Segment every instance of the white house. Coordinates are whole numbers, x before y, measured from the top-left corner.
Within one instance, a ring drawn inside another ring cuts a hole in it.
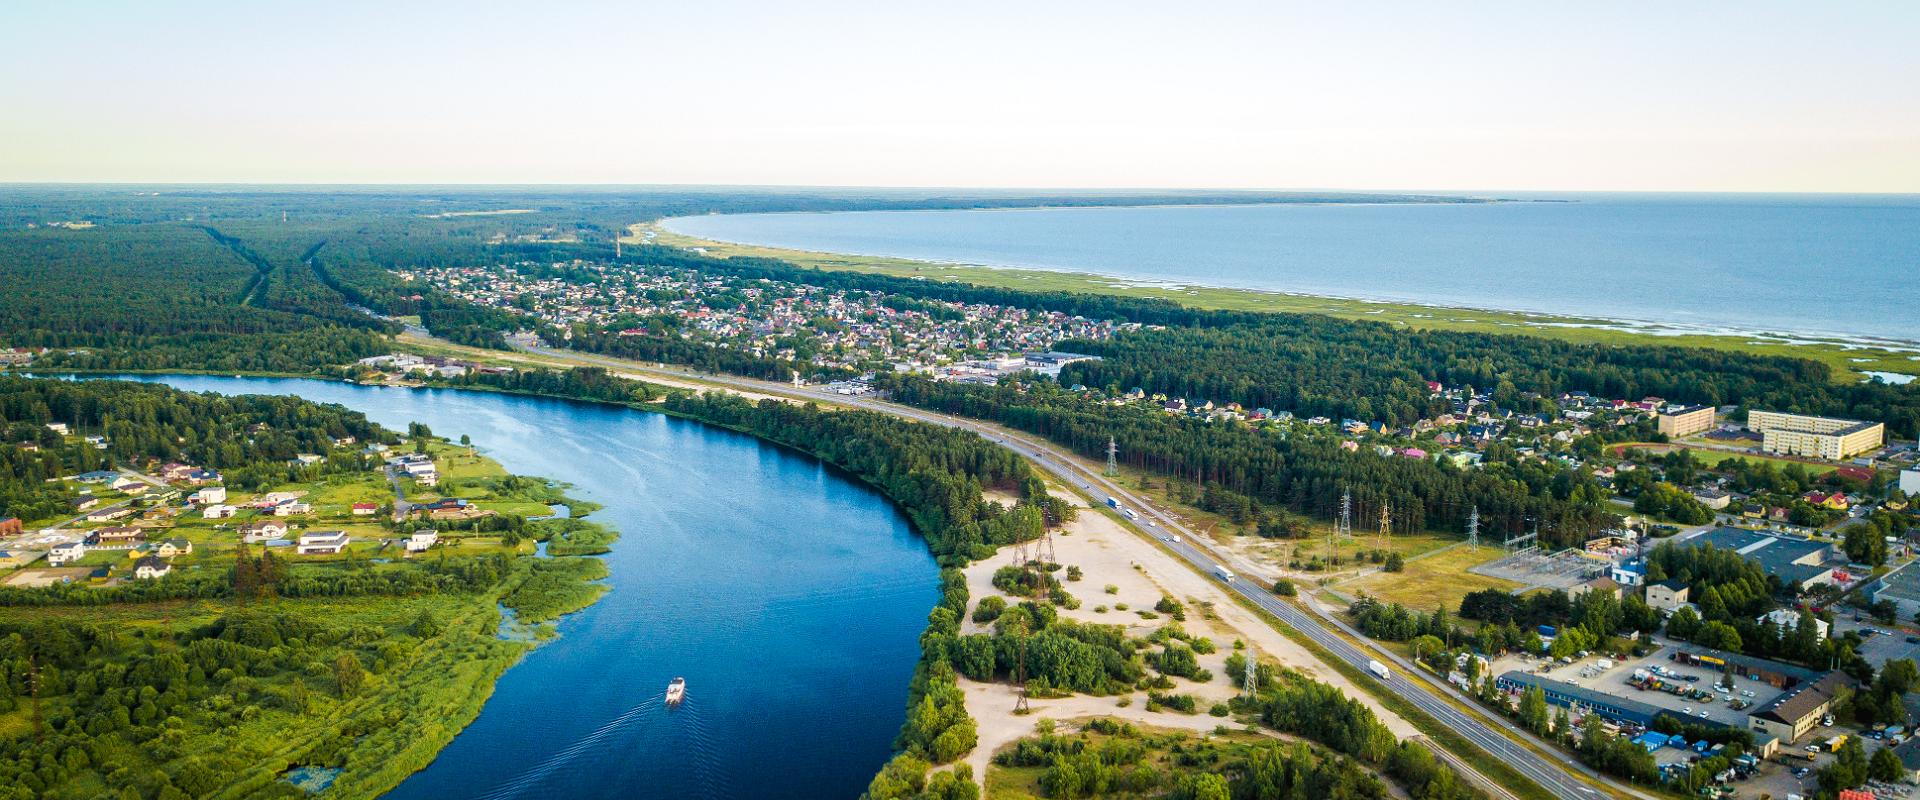
[[[171,564],[156,556],[149,555],[136,561],[135,570],[135,577],[142,580],[162,578],[171,572]]]
[[[270,520],[245,524],[240,527],[243,542],[251,544],[284,538],[290,531],[286,523]]]
[[[47,558],[50,566],[61,566],[78,560],[86,554],[86,548],[83,542],[72,542],[55,545],[49,552]]]
[[[331,530],[329,531],[312,531],[301,535],[297,541],[296,553],[302,555],[325,554],[339,554],[350,541],[348,534],[341,530]]]
[[[122,476],[113,480],[109,483],[109,487],[118,491],[126,491],[138,487],[142,487],[146,485],[144,482],[127,476]]]
[[[1756,619],[1757,623],[1773,622],[1780,630],[1784,632],[1796,630],[1800,620],[1800,616],[1798,612],[1792,609],[1783,608],[1774,610]],[[1822,639],[1828,638],[1829,624],[1825,621],[1814,617],[1818,637]]]
[[[213,504],[205,506],[202,510],[203,517],[207,519],[221,519],[234,517],[237,512],[237,507],[223,504]]]
[[[405,546],[406,551],[411,553],[424,552],[433,546],[437,541],[437,531],[428,529],[413,532],[406,541]]]
[[[208,505],[224,503],[227,498],[227,490],[222,486],[210,486],[201,488],[188,497],[189,502],[197,504]]]
[[[311,513],[311,505],[304,502],[288,502],[273,507],[272,514],[282,517],[296,515],[302,515]]]

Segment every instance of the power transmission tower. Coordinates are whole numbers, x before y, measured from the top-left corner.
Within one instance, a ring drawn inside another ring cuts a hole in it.
[[[1106,452],[1107,458],[1104,475],[1108,477],[1113,477],[1119,474],[1117,463],[1117,443],[1113,437],[1110,437]]]
[[[1044,565],[1049,565],[1057,563],[1054,549],[1051,538],[1051,530],[1043,527],[1043,533],[1038,546],[1037,560]]]
[[[1252,648],[1248,648],[1246,655],[1244,670],[1243,687],[1248,698],[1257,698],[1257,658]]]
[[[42,713],[40,693],[41,684],[36,655],[29,653],[29,686],[32,700],[31,717],[32,726],[35,732],[36,740],[44,740],[45,728]]]
[[[1471,547],[1479,546],[1479,518],[1476,504],[1472,509],[1467,525],[1467,544]]]
[[[1028,636],[1023,634],[1019,641],[1019,655],[1015,666],[1013,679],[1016,685],[1018,693],[1014,711],[1017,715],[1030,713],[1029,695],[1026,676],[1026,669]]]
[[[1332,570],[1335,553],[1335,537],[1351,537],[1351,527],[1352,505],[1350,491],[1343,490],[1340,506],[1340,514],[1334,531],[1329,534],[1327,541],[1327,568],[1329,572]]]
[[[1383,501],[1379,523],[1379,529],[1380,545],[1384,547],[1390,535],[1391,525],[1390,505]]]

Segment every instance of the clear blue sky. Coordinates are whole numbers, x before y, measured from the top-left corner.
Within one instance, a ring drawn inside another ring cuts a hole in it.
[[[12,2],[0,6],[0,181],[88,180],[719,183],[842,185],[1813,191],[1920,191],[1920,2],[1595,3],[979,2],[644,3],[182,2]]]

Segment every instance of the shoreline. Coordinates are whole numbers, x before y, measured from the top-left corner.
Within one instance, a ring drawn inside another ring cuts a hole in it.
[[[1920,341],[1847,333],[1750,329],[1480,307],[1227,286],[1212,286],[1180,281],[1110,275],[1081,270],[931,261],[886,256],[801,250],[703,238],[673,230],[667,223],[692,217],[669,217],[632,224],[622,242],[697,250],[719,258],[739,256],[772,258],[819,269],[876,273],[929,280],[944,280],[1035,291],[1068,291],[1164,299],[1199,308],[1288,313],[1311,313],[1424,328],[1541,336],[1589,344],[1690,346],[1818,360],[1833,369],[1835,381],[1872,380],[1871,372],[1920,375]]]

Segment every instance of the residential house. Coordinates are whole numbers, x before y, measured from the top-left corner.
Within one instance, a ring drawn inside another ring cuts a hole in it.
[[[351,513],[355,516],[368,516],[377,513],[379,505],[374,503],[354,503],[351,507]]]
[[[437,531],[429,529],[412,532],[405,543],[405,550],[410,553],[424,552],[431,548],[437,541]]]
[[[1666,580],[1647,585],[1647,602],[1650,607],[1666,612],[1672,612],[1689,602],[1690,587],[1685,583],[1675,580]]]
[[[171,565],[166,561],[154,555],[149,555],[138,559],[135,563],[134,576],[139,579],[148,580],[162,578],[171,572]]]
[[[290,530],[286,523],[273,520],[262,520],[241,525],[239,529],[243,542],[251,544],[286,538]]]
[[[227,489],[223,486],[207,486],[196,491],[188,497],[188,501],[193,504],[206,505],[224,503],[227,499]]]
[[[1568,594],[1572,597],[1579,597],[1594,591],[1609,596],[1617,600],[1621,597],[1622,591],[1621,585],[1610,577],[1602,576],[1585,582],[1569,589]]]
[[[86,511],[98,505],[100,501],[95,497],[91,495],[81,495],[69,500],[69,505],[76,511]]]
[[[1817,490],[1806,493],[1802,499],[1811,504],[1835,510],[1847,510],[1850,506],[1850,501],[1846,494],[1838,491],[1826,492]]]
[[[93,531],[89,537],[90,542],[100,546],[129,545],[146,540],[146,534],[144,529],[131,526],[115,526],[99,528]]]
[[[135,514],[136,510],[125,506],[109,508],[97,509],[86,514],[85,519],[90,522],[106,522],[115,520]]]
[[[172,558],[179,555],[190,554],[193,549],[192,543],[184,538],[176,537],[152,543],[148,546],[149,553],[165,558]]]
[[[235,506],[222,504],[206,505],[202,510],[203,517],[207,519],[219,519],[230,518],[236,515],[238,510]]]
[[[1727,492],[1716,489],[1701,489],[1693,493],[1694,498],[1710,509],[1721,510],[1727,509],[1731,502],[1731,495]]]
[[[78,560],[84,557],[86,550],[85,544],[81,542],[73,542],[56,545],[48,551],[47,559],[50,566],[61,566]]]
[[[300,555],[335,554],[342,552],[351,539],[346,531],[339,530],[311,531],[300,536],[297,542],[296,553]]]
[[[281,517],[310,514],[312,510],[311,505],[304,502],[291,501],[274,506],[270,511],[274,516]]]

